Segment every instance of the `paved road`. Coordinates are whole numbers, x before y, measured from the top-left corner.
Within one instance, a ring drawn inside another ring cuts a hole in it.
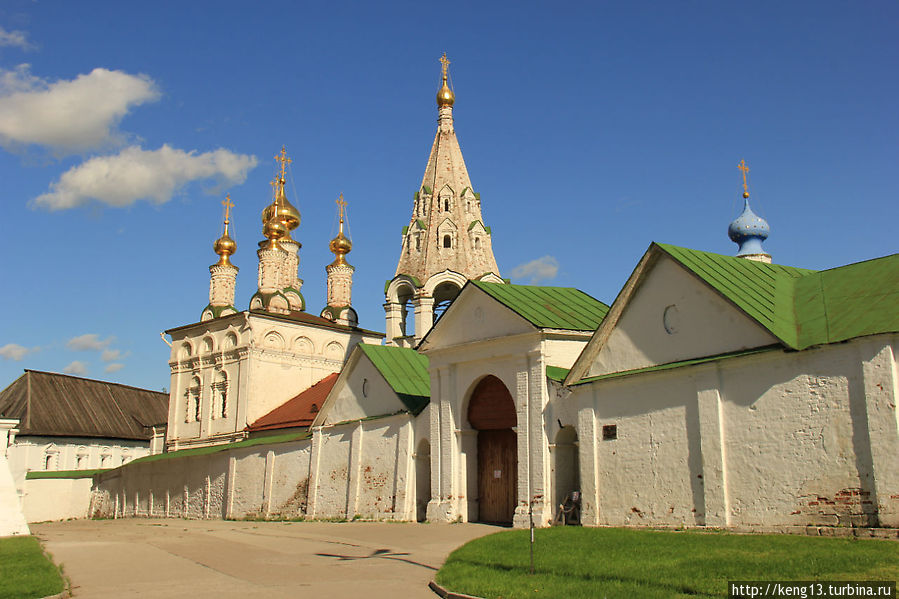
[[[337,523],[305,522],[298,523],[125,519],[97,521],[84,520],[30,525],[33,534],[39,537],[71,580],[76,598],[93,599],[140,597],[206,599],[316,597],[364,599],[388,598],[436,598],[426,585],[452,550],[468,540],[500,530],[491,526],[475,524]]]

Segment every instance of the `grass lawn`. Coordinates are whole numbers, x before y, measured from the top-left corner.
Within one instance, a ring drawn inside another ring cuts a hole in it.
[[[59,568],[45,555],[37,539],[32,536],[17,536],[13,537],[0,538],[0,599],[28,599],[44,597],[61,593],[65,587]]]
[[[785,535],[739,535],[735,534],[568,527],[536,529],[535,558],[536,575],[529,575],[529,530],[505,531],[474,540],[454,551],[436,576],[438,583],[453,591],[493,599],[565,597],[570,598],[619,598],[727,597],[727,580],[899,580],[899,542]]]

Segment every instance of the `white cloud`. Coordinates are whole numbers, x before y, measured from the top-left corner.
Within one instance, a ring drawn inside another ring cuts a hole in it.
[[[9,343],[0,348],[0,357],[7,360],[20,361],[28,354],[40,350],[36,347],[30,349],[14,343]]]
[[[26,35],[24,32],[16,30],[12,31],[8,31],[4,28],[0,26],[0,47],[4,46],[17,47],[24,49],[29,49],[33,46],[27,41]]]
[[[79,375],[83,375],[87,373],[87,364],[83,362],[77,360],[72,362],[63,369],[63,373],[70,374]]]
[[[547,255],[526,263],[519,265],[512,269],[510,276],[515,279],[529,279],[529,284],[534,284],[555,278],[558,272],[559,264],[556,258],[552,256]]]
[[[102,341],[97,334],[85,334],[69,340],[66,345],[70,350],[79,351],[99,351],[104,350],[114,341],[114,337],[108,337]]]
[[[121,135],[114,129],[119,121],[135,106],[158,99],[160,95],[153,81],[145,75],[136,75],[99,68],[70,80],[47,81],[31,74],[29,64],[23,64],[12,70],[0,69],[0,145],[7,147],[35,144],[49,147],[59,152],[76,152],[121,142]]]
[[[111,363],[106,366],[104,371],[107,373],[113,373],[118,371],[124,368],[124,364],[118,363]]]
[[[131,352],[123,352],[117,349],[104,349],[101,355],[101,360],[105,362],[112,362],[116,360],[122,359],[128,356]]]
[[[221,148],[214,151],[198,154],[194,151],[187,152],[166,145],[156,150],[144,150],[137,146],[128,147],[116,155],[95,157],[65,172],[58,181],[51,184],[49,192],[34,199],[33,204],[52,211],[73,208],[94,200],[116,207],[128,206],[141,199],[161,204],[170,200],[175,192],[188,183],[197,180],[214,178],[222,184],[239,184],[244,182],[248,172],[258,164],[256,156],[237,154]]]

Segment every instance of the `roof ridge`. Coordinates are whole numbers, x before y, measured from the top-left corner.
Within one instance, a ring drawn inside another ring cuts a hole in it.
[[[168,396],[169,392],[162,392],[117,382],[87,378],[65,373],[61,373],[46,371],[42,371],[31,369],[23,369],[25,373],[30,373],[60,377],[79,380],[107,385],[113,385],[135,390]]]

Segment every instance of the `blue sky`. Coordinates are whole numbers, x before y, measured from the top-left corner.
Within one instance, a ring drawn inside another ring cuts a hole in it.
[[[0,7],[0,253],[0,387],[29,369],[64,371],[156,389],[169,386],[168,351],[158,332],[197,320],[208,299],[208,268],[215,260],[211,247],[221,228],[221,198],[229,191],[234,202],[238,308],[245,308],[255,288],[261,211],[270,199],[275,155],[284,144],[294,161],[288,194],[301,210],[301,279],[309,310],[317,313],[324,304],[328,240],[336,233],[335,200],[340,192],[347,198],[355,264],[354,304],[364,327],[383,331],[383,285],[395,273],[402,227],[407,224],[434,134],[440,53],[447,51],[456,97],[456,128],[474,188],[479,192],[501,274],[516,282],[574,286],[610,303],[652,240],[733,255],[725,228],[741,209],[739,160],[749,164],[753,207],[772,227],[766,247],[777,262],[818,270],[896,252],[899,65],[899,6],[894,2],[481,3],[83,2],[6,0]]]

